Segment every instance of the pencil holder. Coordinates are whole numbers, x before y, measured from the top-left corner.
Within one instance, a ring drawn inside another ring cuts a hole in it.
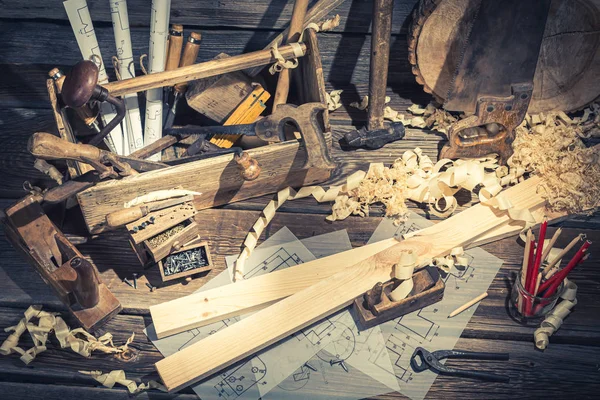
[[[514,318],[522,322],[527,322],[531,320],[536,320],[540,319],[553,309],[563,289],[564,284],[561,284],[554,294],[549,297],[545,297],[535,296],[526,290],[521,284],[521,280],[517,278],[512,288],[510,300],[509,311]]]

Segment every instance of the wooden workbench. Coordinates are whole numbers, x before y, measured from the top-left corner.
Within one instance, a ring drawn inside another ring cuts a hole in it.
[[[489,290],[489,297],[483,301],[457,344],[458,349],[511,353],[511,362],[486,362],[484,366],[511,377],[511,385],[484,383],[440,376],[430,390],[428,398],[574,398],[593,398],[600,389],[600,296],[600,259],[595,249],[600,240],[600,221],[597,215],[563,222],[564,232],[558,245],[563,245],[578,232],[585,232],[594,243],[590,260],[573,272],[572,277],[579,287],[578,304],[545,352],[536,351],[532,341],[532,329],[518,325],[509,318],[505,309],[511,277],[521,263],[522,249],[511,238],[483,246],[486,250],[505,261]],[[217,268],[204,277],[186,284],[176,283],[151,293],[143,284],[148,280],[158,284],[158,270],[143,271],[121,233],[106,234],[79,247],[83,254],[93,259],[107,285],[123,304],[124,311],[101,330],[113,332],[116,343],[121,343],[134,331],[137,335],[133,344],[134,356],[126,360],[117,356],[99,355],[87,360],[69,351],[61,350],[55,341],[28,367],[15,356],[0,357],[0,399],[38,398],[66,400],[128,398],[125,388],[108,389],[96,386],[96,382],[77,371],[125,369],[128,377],[143,381],[156,378],[154,363],[162,357],[141,331],[150,321],[148,306],[193,292],[224,268],[224,256],[238,253],[246,233],[270,198],[266,196],[202,212],[206,222],[203,233],[209,243]],[[7,0],[3,2],[0,29],[3,44],[0,55],[0,207],[4,208],[23,195],[22,184],[25,179],[42,186],[48,179],[32,168],[33,160],[26,152],[27,138],[35,131],[56,131],[45,91],[46,72],[55,66],[66,67],[81,59],[60,1]],[[202,29],[203,37],[199,59],[206,61],[222,51],[232,55],[259,48],[273,31],[281,28],[291,15],[291,4],[283,0],[256,0],[251,7],[240,7],[240,1],[173,0],[171,22],[184,24],[185,29]],[[344,89],[343,108],[331,115],[336,139],[366,118],[364,113],[348,109],[347,105],[367,93],[370,2],[348,0],[338,11],[343,23],[335,32],[319,35],[328,89]],[[34,271],[2,238],[0,242],[0,328],[15,325],[30,304],[43,304],[46,310],[64,311],[63,306]],[[347,228],[353,246],[364,245],[381,219],[381,212],[376,207],[370,218],[351,217],[344,221],[329,223],[324,220],[331,206],[304,199],[286,203],[263,234],[262,240],[286,226],[300,238]],[[414,101],[427,102],[428,98],[414,81],[407,62],[406,21],[415,0],[397,0],[395,5],[389,93],[393,108],[401,112]],[[409,129],[406,139],[374,152],[342,152],[334,139],[334,156],[346,174],[376,161],[390,163],[404,151],[418,146],[434,159],[445,138],[439,134]],[[135,55],[147,51],[149,8],[144,0],[129,0],[129,9]],[[90,2],[90,8],[104,56],[107,61],[114,48],[108,2]],[[121,281],[135,272],[141,275],[136,291]],[[159,399],[176,397],[154,391],[138,397]],[[195,395],[187,389],[177,398],[194,399]],[[396,393],[378,397],[388,399],[404,397]],[[0,342],[9,335],[0,330]],[[423,211],[411,205],[417,213],[424,215]],[[479,364],[471,363],[469,368],[478,368]]]

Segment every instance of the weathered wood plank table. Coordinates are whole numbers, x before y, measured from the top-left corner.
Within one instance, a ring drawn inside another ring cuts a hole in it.
[[[124,310],[100,331],[113,333],[115,343],[122,343],[135,331],[134,356],[126,360],[119,356],[95,355],[90,360],[60,348],[55,340],[27,367],[16,356],[0,357],[0,399],[38,398],[59,400],[130,398],[123,387],[104,388],[78,370],[125,370],[128,377],[140,381],[158,378],[153,365],[162,357],[141,331],[150,323],[148,307],[195,291],[224,268],[224,257],[238,253],[247,232],[272,196],[266,196],[201,212],[206,222],[202,233],[209,243],[217,267],[207,275],[187,284],[175,283],[150,293],[144,282],[158,283],[158,270],[143,271],[120,232],[103,235],[79,247],[82,253],[94,261],[105,283],[123,304]],[[482,302],[456,345],[456,349],[510,353],[510,362],[469,363],[469,368],[490,370],[511,377],[510,385],[480,382],[440,376],[430,390],[427,398],[597,398],[600,387],[600,259],[593,246],[591,259],[573,272],[572,277],[579,287],[577,307],[554,336],[546,352],[536,351],[532,339],[533,329],[520,326],[508,317],[506,306],[512,275],[520,267],[522,250],[512,237],[484,246],[485,250],[505,261],[489,289],[489,297]],[[22,188],[23,181],[44,185],[48,179],[33,168],[33,159],[26,151],[27,140],[34,131],[56,131],[45,91],[46,72],[57,66],[66,69],[81,58],[60,1],[6,0],[0,15],[0,35],[3,39],[0,58],[0,208],[4,208],[25,194]],[[172,23],[183,23],[186,30],[201,30],[203,35],[199,61],[209,60],[222,51],[232,55],[261,48],[290,19],[292,3],[286,0],[257,0],[249,7],[236,1],[182,0],[172,2]],[[365,119],[365,113],[348,108],[348,104],[367,93],[371,2],[347,0],[338,10],[343,22],[336,31],[318,36],[328,89],[344,89],[343,108],[332,114],[335,139]],[[64,311],[63,306],[30,266],[16,253],[0,232],[0,328],[15,325],[30,304],[42,304],[46,310]],[[353,246],[363,245],[381,220],[381,210],[375,207],[370,218],[351,217],[344,221],[329,223],[324,219],[331,209],[329,204],[317,204],[312,198],[285,203],[261,238],[261,242],[285,225],[300,239],[341,229],[347,229]],[[417,0],[395,0],[388,94],[392,108],[401,112],[414,101],[427,102],[428,97],[415,82],[407,60],[407,19]],[[419,146],[434,160],[443,142],[442,135],[410,129],[406,138],[375,152],[343,152],[335,144],[334,155],[344,174],[366,168],[369,162],[391,163],[406,150]],[[137,56],[147,51],[150,10],[147,1],[129,0],[129,11],[134,52]],[[108,2],[90,2],[90,9],[105,61],[115,52]],[[564,232],[557,245],[563,245],[577,233],[584,232],[596,243],[600,242],[600,222],[597,215],[563,222]],[[140,394],[139,398],[197,398],[190,390],[173,395],[154,392]],[[135,272],[141,275],[137,291],[121,281]],[[398,392],[376,397],[381,399],[404,398]],[[424,216],[424,211],[411,204],[412,210]],[[9,335],[1,330],[0,342]],[[352,393],[353,387],[344,387],[345,393]],[[470,205],[465,198],[461,210]]]

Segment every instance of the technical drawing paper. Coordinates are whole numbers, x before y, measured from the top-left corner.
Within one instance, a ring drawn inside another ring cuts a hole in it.
[[[86,0],[68,0],[63,2],[68,17],[71,25],[83,59],[94,61],[99,69],[98,84],[108,83],[108,77],[105,70],[105,66],[103,61]],[[118,124],[109,135],[111,140],[106,141],[113,149],[118,154],[123,154],[124,137],[123,133],[122,126]],[[100,104],[101,115],[105,125],[117,116],[114,108],[111,104],[105,102]]]
[[[109,0],[112,21],[115,39],[116,52],[119,63],[119,73],[121,79],[129,79],[135,77],[135,66],[133,56],[128,15],[127,4],[127,0]],[[127,134],[124,147],[124,155],[128,155],[133,152],[143,147],[143,134],[137,93],[123,96],[127,112],[125,118],[126,130]]]
[[[474,305],[462,313],[452,318],[446,318],[453,310],[487,290],[504,261],[479,248],[474,248],[465,252],[471,261],[468,267],[454,266],[448,275],[440,271],[446,284],[444,296],[442,301],[380,325],[384,338],[385,346],[390,354],[401,393],[415,400],[423,399],[438,375],[429,371],[414,373],[409,364],[413,352],[416,347],[421,346],[430,351],[445,349],[453,349],[478,305]],[[384,219],[369,242],[395,237],[433,225],[431,221],[412,213],[407,221],[396,228],[389,219]]]
[[[148,73],[150,74],[164,71],[166,60],[167,42],[169,18],[171,2],[170,0],[152,0],[151,17],[151,24],[148,59]],[[144,140],[144,146],[151,144],[162,137],[163,111],[163,88],[157,88],[146,91],[146,110]],[[159,153],[148,158],[149,160],[160,161],[162,155]]]

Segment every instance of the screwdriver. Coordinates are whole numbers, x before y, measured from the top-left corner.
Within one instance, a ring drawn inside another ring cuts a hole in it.
[[[193,195],[189,194],[184,196],[159,202],[152,204],[137,206],[116,211],[107,215],[106,220],[108,226],[115,228],[124,225],[142,218],[151,212],[167,208],[193,200]]]
[[[197,58],[199,50],[201,38],[201,34],[197,32],[191,32],[183,51],[183,54],[180,61],[179,66],[180,67],[188,66],[194,64]],[[187,82],[176,84],[173,89],[174,95],[173,103],[169,111],[164,125],[164,129],[167,129],[173,126],[173,124],[176,112],[177,104],[180,99],[185,93],[187,89]]]

